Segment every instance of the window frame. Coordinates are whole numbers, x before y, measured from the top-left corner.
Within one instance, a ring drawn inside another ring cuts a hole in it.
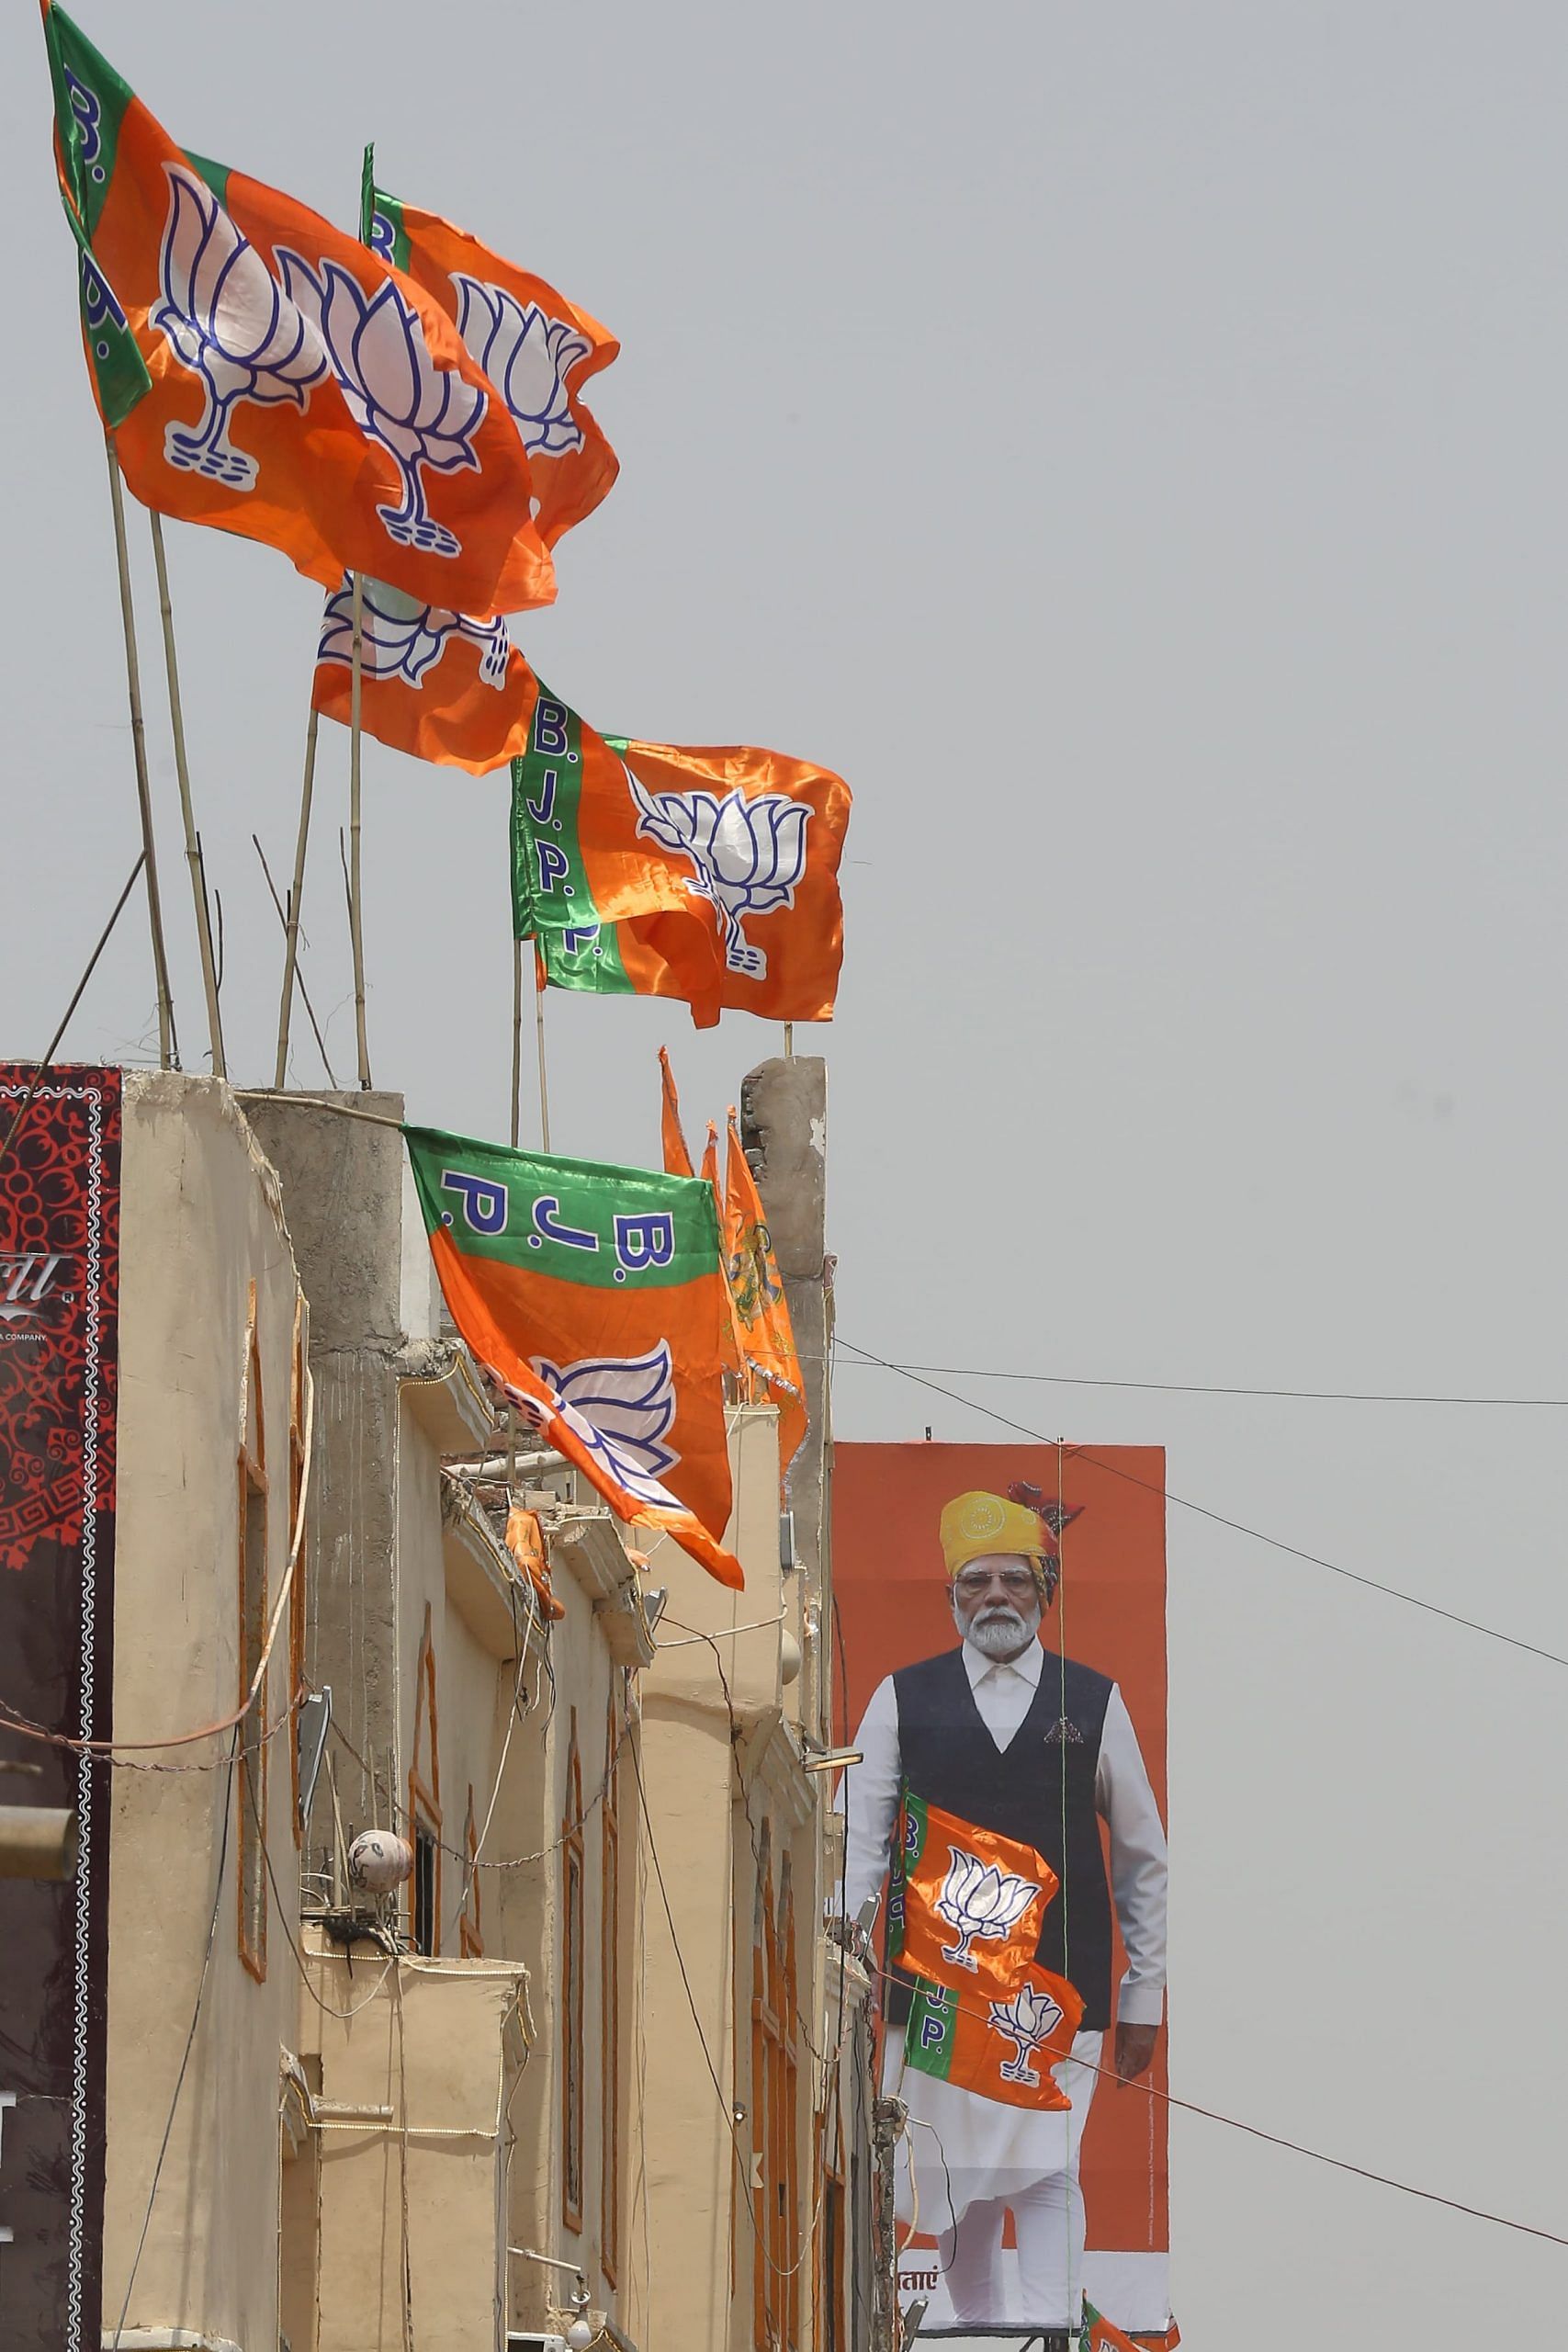
[[[620,2260],[621,2192],[619,2126],[622,2067],[619,1962],[621,1918],[620,1836],[618,1802],[620,1734],[613,1688],[607,1704],[605,1764],[601,1818],[601,2267],[611,2286],[617,2285]]]
[[[407,1928],[411,1943],[423,1956],[440,1957],[443,1849],[435,1660],[431,1604],[426,1603],[416,1669],[415,1716],[412,1757],[407,1780],[408,1826],[416,1866],[409,1880]],[[431,1938],[429,1952],[418,1941],[417,1928],[420,1837],[422,1830],[434,1846]],[[428,1741],[429,1775],[421,1770],[422,1749]]]

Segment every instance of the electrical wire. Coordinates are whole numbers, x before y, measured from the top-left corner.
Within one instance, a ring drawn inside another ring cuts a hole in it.
[[[1338,1564],[1175,1493],[1169,1488],[1145,1479],[1078,1444],[1066,1447],[1066,1453],[1157,1496],[1174,1506],[1304,1563],[1544,1661],[1568,1668],[1567,1657]],[[999,1413],[977,1400],[947,1388],[866,1349],[855,1348],[854,1352],[869,1363],[900,1375],[1033,1442],[1056,1447],[1060,1441]]]
[[[1066,1387],[1123,1390],[1132,1392],[1304,1401],[1322,1401],[1479,1408],[1568,1409],[1568,1397],[1506,1396],[1469,1396],[1427,1393],[1345,1391],[1143,1380],[1023,1372],[993,1367],[972,1367],[884,1361],[854,1350],[866,1363],[909,1374],[939,1374],[947,1376],[989,1379]]]
[[[1066,2062],[1184,2112],[1190,2113],[1330,2167],[1472,2218],[1567,2248],[1568,2236],[1421,2188],[1392,2176],[1385,2175],[1170,2093],[1141,2079],[1122,2077],[1113,2066],[1099,2065],[1075,2055]],[[987,2013],[954,1998],[954,2010],[986,2021]],[[890,1973],[873,1961],[877,1974],[886,1977]]]

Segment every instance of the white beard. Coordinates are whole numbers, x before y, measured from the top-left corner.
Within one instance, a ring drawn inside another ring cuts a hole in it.
[[[971,1623],[964,1637],[984,1655],[994,1659],[1007,1659],[1021,1652],[1036,1634],[1041,1621],[1041,1608],[1037,1603],[1028,1616],[1015,1610],[996,1610]]]

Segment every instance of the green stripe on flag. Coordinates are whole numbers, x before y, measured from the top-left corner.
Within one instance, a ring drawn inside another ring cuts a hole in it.
[[[97,264],[80,222],[62,190],[62,208],[78,247],[79,291],[85,346],[105,422],[111,430],[121,424],[152,386],[151,376],[119,301]]]
[[[43,21],[55,100],[57,125],[67,177],[89,241],[96,229],[113,176],[120,124],[134,94],[104,58],[59,7],[51,7]]]
[[[502,1261],[525,1272],[596,1288],[626,1292],[677,1287],[715,1275],[720,1263],[717,1212],[712,1188],[702,1181],[604,1164],[524,1153],[438,1131],[404,1127],[413,1176],[427,1232],[445,1231],[462,1254]]]
[[[917,1979],[907,2026],[905,2052],[907,2064],[924,2073],[945,2080],[949,2076],[953,2061],[957,2022],[957,1997],[954,1991]]]
[[[373,151],[367,148],[366,182],[362,200],[362,237],[380,256],[400,270],[408,271],[411,251],[401,200],[375,186],[373,176]]]
[[[547,986],[581,992],[622,995],[637,993],[621,956],[617,925],[594,922],[585,928],[558,933],[549,929],[537,934],[536,944],[544,966]]]
[[[578,817],[582,778],[581,722],[577,714],[552,695],[540,682],[525,754],[513,762],[512,820],[513,936],[524,940],[545,931],[588,931],[599,921],[581,854]]]
[[[227,209],[229,184],[232,168],[187,150],[185,158],[204,183],[220,206]]]

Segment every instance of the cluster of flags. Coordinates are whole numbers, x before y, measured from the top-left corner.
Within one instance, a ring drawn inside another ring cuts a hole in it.
[[[1004,2104],[1063,2112],[1072,2106],[1051,2070],[1068,2055],[1082,2016],[1082,1999],[1067,1979],[1034,1965],[1043,1914],[1059,1891],[1058,1876],[1033,1848],[952,1816],[905,1788],[898,1846],[889,1894],[889,1951],[917,1980],[904,2042],[906,2064]]]
[[[726,1427],[726,1398],[779,1407],[781,1487],[807,1429],[804,1383],[775,1250],[731,1111],[724,1188],[719,1187],[716,1130],[711,1124],[702,1173],[693,1172],[667,1055],[662,1055],[664,1173],[533,1153],[410,1125],[403,1132],[437,1276],[455,1325],[499,1392],[602,1494],[621,1520],[671,1535],[722,1584],[740,1589],[744,1572],[724,1542],[733,1502]]]
[[[271,544],[328,590],[313,684],[313,708],[347,724],[358,670],[361,729],[417,759],[481,774],[511,767],[515,936],[534,942],[539,986],[682,1000],[703,1026],[730,1007],[792,1023],[830,1016],[842,954],[838,872],[851,798],[842,779],[808,763],[745,746],[686,749],[600,735],[547,690],[512,640],[507,618],[554,600],[553,546],[598,505],[616,480],[617,458],[581,395],[620,348],[606,328],[542,278],[378,185],[367,150],[357,238],[265,184],[179,146],[66,15],[45,0],[61,193],[78,251],[84,337],[91,381],[125,481],[151,509]]]
[[[676,999],[705,1026],[733,1008],[793,1023],[831,1016],[843,946],[838,873],[851,804],[843,780],[808,763],[746,746],[688,749],[599,733],[542,684],[513,640],[507,617],[552,602],[553,548],[612,489],[618,461],[582,394],[620,349],[605,327],[540,277],[379,186],[367,150],[356,237],[276,189],[177,144],[63,10],[43,0],[60,191],[76,248],[85,352],[96,403],[124,481],[149,509],[274,546],[326,591],[311,707],[436,766],[508,774],[514,937],[533,943],[538,986]],[[731,1501],[725,1419],[728,1398],[779,1406],[782,1477],[807,1430],[803,1382],[768,1227],[731,1114],[722,1188],[714,1131],[700,1177],[686,1155],[667,1064],[666,1173],[534,1155],[414,1127],[404,1131],[437,1272],[456,1324],[492,1380],[627,1521],[671,1533],[722,1583],[739,1585],[741,1567],[724,1544]]]

